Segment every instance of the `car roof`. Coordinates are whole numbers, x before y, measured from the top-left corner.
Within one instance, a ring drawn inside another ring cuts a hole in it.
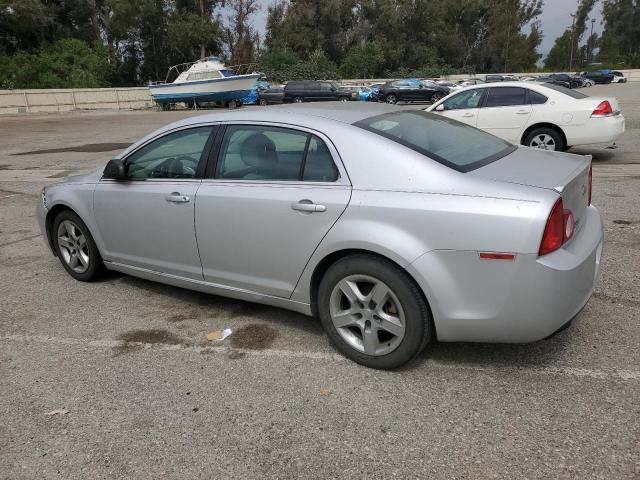
[[[118,155],[120,159],[145,142],[169,131],[194,125],[222,122],[266,122],[286,124],[306,128],[322,130],[338,127],[343,129],[340,124],[349,125],[370,117],[401,110],[396,106],[383,103],[363,102],[323,102],[311,104],[289,104],[277,105],[259,109],[242,109],[231,111],[219,112],[190,117],[171,123],[152,132],[133,144]]]

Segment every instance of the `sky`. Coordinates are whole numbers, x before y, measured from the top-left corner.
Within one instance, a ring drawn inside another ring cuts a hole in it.
[[[576,11],[579,0],[545,0],[542,13],[539,19],[541,24],[544,37],[539,49],[544,58],[552,47],[556,38],[562,34],[566,28],[570,26],[572,20],[570,15]],[[255,15],[253,23],[259,32],[263,40],[264,38],[267,11],[267,7],[272,4],[272,0],[264,0],[260,2],[261,6],[261,11]],[[594,32],[601,33],[602,27],[601,2],[599,1],[591,12],[591,17],[595,18]],[[587,33],[582,41],[584,41],[590,32],[590,24],[587,22]],[[525,26],[525,32],[528,30]]]

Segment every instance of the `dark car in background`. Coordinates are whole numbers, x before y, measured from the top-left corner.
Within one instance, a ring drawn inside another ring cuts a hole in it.
[[[614,75],[610,73],[604,73],[600,71],[587,71],[581,73],[581,76],[591,80],[597,84],[608,84],[613,81]]]
[[[279,104],[283,103],[284,93],[284,88],[270,88],[258,92],[258,104],[264,106],[272,104]]]
[[[289,81],[284,88],[283,103],[296,103],[322,101],[351,101],[351,92],[341,89],[335,82],[327,81],[303,80],[305,81]]]
[[[538,77],[533,81],[540,83],[546,83],[563,87],[568,89],[572,88],[571,86],[571,82],[567,80],[560,78],[556,78],[551,75],[546,75]]]
[[[485,76],[485,83],[501,82],[506,81],[516,81],[519,79],[518,78],[512,75],[490,74]]]
[[[378,101],[394,104],[400,101],[405,101],[412,102],[416,101],[423,102],[435,102],[449,94],[449,89],[434,82],[422,80],[397,80],[387,82],[379,87],[377,97]]]

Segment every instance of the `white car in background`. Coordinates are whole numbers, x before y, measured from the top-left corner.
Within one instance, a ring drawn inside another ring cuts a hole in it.
[[[580,92],[555,85],[530,82],[500,82],[469,87],[454,93],[435,103],[425,110],[451,118],[481,129],[512,143],[548,150],[564,151],[576,145],[613,142],[625,131],[625,121],[619,107],[618,101],[613,97],[590,97]]]
[[[627,79],[622,72],[616,71],[612,71],[610,72],[613,76],[612,83],[626,83]]]

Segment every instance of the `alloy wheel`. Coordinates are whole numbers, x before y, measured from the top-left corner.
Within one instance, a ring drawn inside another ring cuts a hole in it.
[[[387,104],[395,104],[397,103],[397,99],[395,95],[388,95],[385,100]]]
[[[546,150],[556,150],[556,144],[554,138],[547,134],[539,134],[532,138],[529,146],[532,147],[541,149]]]
[[[358,352],[373,356],[385,355],[395,350],[402,342],[405,336],[406,324],[404,311],[396,294],[383,282],[371,276],[357,274],[347,276],[337,283],[333,289],[330,298],[330,314],[331,320],[338,333],[347,344]]]
[[[84,234],[80,228],[73,222],[69,220],[65,220],[58,225],[57,236],[57,243],[59,252],[64,262],[75,272],[80,274],[86,272],[89,266],[90,259],[89,254],[89,248]]]

